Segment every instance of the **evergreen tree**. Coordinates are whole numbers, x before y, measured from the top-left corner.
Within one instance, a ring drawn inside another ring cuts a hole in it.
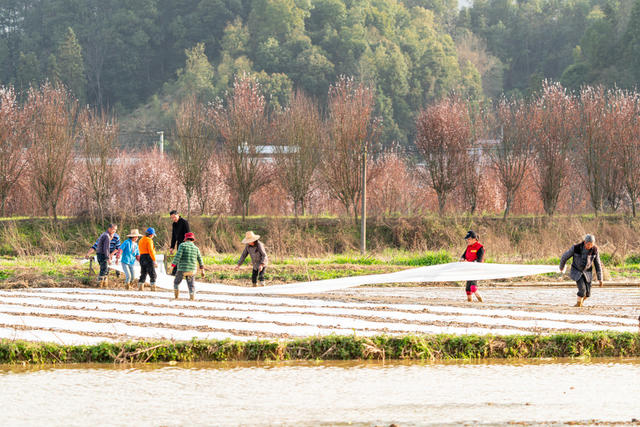
[[[16,86],[19,90],[24,91],[28,90],[32,86],[38,86],[40,78],[39,64],[35,53],[31,52],[27,53],[20,52],[17,69],[17,77]]]
[[[631,78],[633,80],[626,85],[631,86],[638,86],[640,83],[640,0],[635,0],[631,13],[622,45],[624,49],[621,49],[623,53],[618,61],[621,65],[625,64],[628,69],[628,74]]]
[[[68,27],[65,37],[58,47],[56,58],[56,70],[61,83],[65,85],[77,98],[81,104],[85,102],[86,98],[86,79],[81,47],[72,28]]]

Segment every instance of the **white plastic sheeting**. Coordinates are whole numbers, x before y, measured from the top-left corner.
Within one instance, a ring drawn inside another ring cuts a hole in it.
[[[488,263],[457,262],[416,268],[391,273],[360,276],[285,284],[256,288],[210,283],[196,282],[196,290],[217,293],[278,295],[286,295],[320,293],[338,290],[365,285],[396,283],[455,282],[473,280],[490,280],[557,272],[558,266],[544,265],[492,264]],[[160,256],[157,270],[158,276],[156,284],[160,288],[173,289],[173,276],[167,275],[162,265]],[[121,271],[121,265],[115,266],[110,266]],[[180,284],[185,287],[187,283]]]
[[[324,298],[312,299],[289,296],[239,295],[216,293],[199,293],[196,301],[174,300],[171,292],[145,292],[79,288],[59,289],[52,288],[32,290],[0,290],[0,338],[71,343],[141,339],[166,339],[187,340],[193,337],[242,340],[266,338],[289,339],[293,337],[318,336],[333,334],[366,336],[386,334],[391,335],[403,335],[409,333],[492,334],[497,335],[535,333],[545,334],[560,331],[584,331],[611,330],[632,332],[637,330],[637,317],[602,315],[583,313],[537,311],[535,307],[500,306],[494,303],[464,307],[452,305],[379,302],[356,302],[331,300],[330,294]],[[447,288],[434,287],[420,290],[424,293],[440,293]]]
[[[525,329],[533,327],[538,328],[566,330],[575,329],[585,331],[603,330],[602,326],[541,319],[517,319],[509,318],[510,311],[505,311],[502,317],[492,317],[496,311],[488,310],[471,315],[459,314],[446,314],[366,309],[324,308],[307,309],[299,313],[292,307],[263,306],[250,304],[240,305],[224,305],[206,310],[192,309],[185,313],[184,308],[174,308],[129,304],[66,301],[63,308],[49,308],[52,302],[39,298],[4,298],[0,296],[0,304],[11,303],[13,305],[1,305],[0,310],[7,313],[37,314],[121,320],[142,323],[199,327],[224,328],[239,331],[255,331],[278,334],[283,333],[294,336],[324,335],[322,328],[332,328],[331,332],[343,335],[356,331],[383,329],[390,332],[419,333],[432,333],[435,329],[430,325],[409,325],[400,322],[407,321],[411,322],[451,324],[455,323],[472,324],[495,327],[523,328],[519,330],[507,330],[507,333],[523,333]],[[620,318],[602,318],[609,323],[605,329],[623,332],[634,332],[636,327],[612,325],[620,322]],[[363,320],[357,317],[374,318],[377,321]],[[452,328],[451,332],[456,334],[458,328]],[[282,326],[303,324],[307,326]],[[221,321],[215,318],[226,319]],[[265,322],[256,324],[252,322]]]

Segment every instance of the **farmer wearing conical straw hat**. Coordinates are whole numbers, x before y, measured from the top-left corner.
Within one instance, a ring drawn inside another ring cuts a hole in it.
[[[134,267],[135,261],[140,259],[140,254],[137,241],[142,236],[137,229],[132,229],[128,235],[126,240],[122,243],[121,248],[122,254],[121,263],[125,276],[125,289],[129,289],[130,285],[134,279]]]
[[[591,286],[593,277],[593,267],[595,267],[599,286],[603,287],[602,278],[602,271],[601,262],[598,249],[595,243],[595,238],[592,234],[587,234],[581,243],[576,244],[571,247],[562,255],[559,268],[561,272],[564,272],[565,266],[569,258],[573,258],[569,274],[572,280],[575,280],[578,288],[576,307],[581,307],[586,299],[590,297]]]
[[[259,278],[260,286],[264,286],[264,274],[268,259],[264,246],[259,240],[260,236],[253,233],[253,231],[248,231],[241,243],[246,244],[245,248],[235,269],[238,270],[248,255],[250,256],[253,268],[252,275],[252,285],[255,287]]]

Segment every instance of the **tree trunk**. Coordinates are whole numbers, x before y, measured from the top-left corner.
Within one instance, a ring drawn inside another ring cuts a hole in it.
[[[57,225],[58,220],[57,215],[57,207],[55,202],[52,202],[51,207],[54,221]]]
[[[359,223],[358,222],[358,207],[356,202],[353,203],[354,222],[355,227],[358,227]]]
[[[512,205],[514,196],[510,194],[507,194],[505,202],[506,202],[506,204],[503,219],[506,220],[510,212]]]
[[[187,195],[187,218],[189,218],[190,217],[191,203],[192,196],[190,192],[187,192],[186,197]]]
[[[478,203],[474,202],[470,204],[470,214],[472,217],[475,213],[477,208],[476,204]]]
[[[439,214],[442,217],[444,214],[444,212],[446,204],[446,193],[441,191],[437,193],[438,202]]]

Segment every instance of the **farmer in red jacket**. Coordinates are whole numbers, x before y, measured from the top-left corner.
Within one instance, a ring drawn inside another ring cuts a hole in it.
[[[460,260],[464,262],[484,262],[484,246],[478,242],[478,236],[474,231],[469,230],[465,238],[468,245]],[[477,281],[467,281],[465,290],[467,295],[468,302],[472,302],[472,295],[475,295],[478,301],[482,303],[482,299],[477,290]]]

